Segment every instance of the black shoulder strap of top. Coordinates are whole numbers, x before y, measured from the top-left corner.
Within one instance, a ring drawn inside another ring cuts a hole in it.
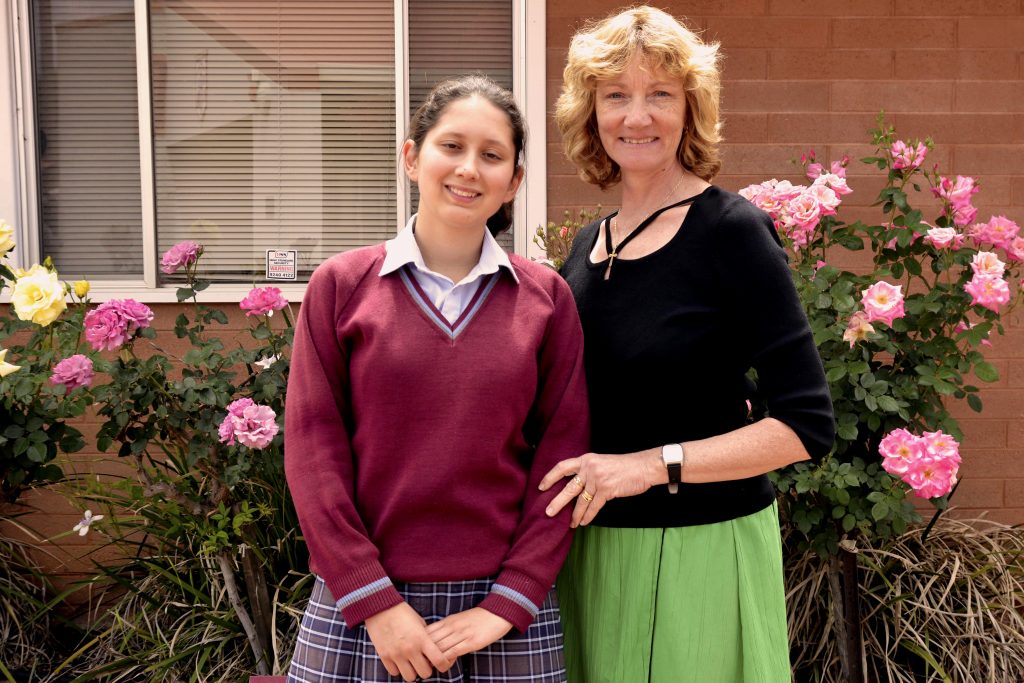
[[[606,219],[605,228],[605,240],[606,252],[610,255],[614,253],[617,255],[626,244],[643,230],[656,220],[661,214],[668,210],[692,203],[701,195],[697,194],[661,208],[652,213],[631,232],[613,249],[611,238],[610,222],[611,216]]]

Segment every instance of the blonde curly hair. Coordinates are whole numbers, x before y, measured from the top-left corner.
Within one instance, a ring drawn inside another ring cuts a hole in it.
[[[705,43],[668,13],[648,6],[637,6],[583,27],[572,39],[563,76],[563,88],[556,104],[555,119],[563,138],[566,156],[578,169],[583,179],[604,189],[617,183],[621,178],[621,168],[606,153],[598,133],[595,108],[597,82],[615,77],[623,73],[634,56],[642,55],[646,68],[661,69],[683,82],[687,107],[682,136],[677,156],[682,166],[704,180],[710,181],[722,167],[718,147],[722,140],[720,119],[720,78],[718,66],[718,43]]]

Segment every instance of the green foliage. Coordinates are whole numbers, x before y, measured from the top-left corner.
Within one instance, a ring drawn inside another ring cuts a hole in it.
[[[568,255],[572,244],[579,230],[596,220],[600,217],[601,206],[591,210],[584,208],[580,210],[576,218],[567,209],[559,222],[549,221],[546,226],[538,226],[532,241],[544,251],[546,258],[545,262],[556,270],[560,269]]]
[[[878,442],[891,430],[903,427],[914,433],[940,430],[962,440],[962,432],[948,408],[952,401],[965,400],[975,412],[983,409],[978,386],[971,381],[992,382],[999,378],[996,369],[986,361],[979,348],[993,330],[1001,334],[1000,313],[972,303],[963,286],[972,278],[971,261],[980,250],[969,242],[957,249],[938,249],[922,237],[932,228],[911,204],[925,199],[937,203],[930,193],[916,191],[924,184],[935,187],[941,182],[938,172],[894,168],[890,150],[897,137],[880,115],[878,128],[870,133],[878,153],[861,161],[886,172],[886,182],[874,205],[882,211],[878,224],[843,223],[838,216],[823,216],[811,241],[802,249],[790,244],[793,276],[811,326],[831,390],[838,432],[832,454],[818,467],[798,463],[772,476],[783,495],[783,514],[804,536],[803,546],[823,555],[835,554],[843,537],[888,538],[902,533],[921,517],[904,497],[907,486],[881,469]],[[903,286],[905,313],[889,326],[876,320],[863,338],[844,338],[852,315],[862,309],[861,292],[880,280]],[[871,270],[856,272],[820,264],[844,249],[857,249],[865,244],[871,256]],[[935,224],[953,226],[953,207],[942,201]],[[1007,280],[1017,282],[1016,264],[1009,263]],[[939,512],[947,507],[946,497],[931,500]]]
[[[53,462],[59,452],[72,453],[81,450],[85,444],[80,431],[66,422],[84,414],[91,400],[84,392],[74,392],[66,397],[63,386],[53,386],[47,381],[54,362],[73,353],[82,329],[82,321],[86,307],[82,301],[72,306],[70,313],[46,327],[17,319],[10,309],[7,315],[0,315],[0,349],[7,349],[6,362],[21,368],[0,379],[0,492],[7,503],[14,503],[25,490],[35,484],[57,481],[62,477],[62,469]]]
[[[109,617],[95,622],[81,645],[51,675],[78,677],[74,680],[245,681],[249,673],[275,673],[286,667],[302,604],[311,590],[307,556],[283,475],[283,430],[266,442],[226,443],[218,430],[232,403],[245,398],[273,411],[278,428],[283,424],[288,358],[293,332],[290,309],[251,317],[248,329],[229,338],[216,334],[229,320],[222,310],[199,303],[198,294],[207,288],[193,261],[185,269],[185,285],[178,290],[178,300],[193,303],[174,320],[174,336],[189,343],[180,359],[164,351],[154,327],[130,328],[127,341],[114,352],[100,352],[84,342],[86,313],[93,308],[85,290],[63,315],[46,327],[14,319],[14,309],[0,319],[0,348],[8,347],[7,363],[19,366],[0,380],[0,461],[5,495],[12,499],[31,483],[62,478],[54,459],[59,451],[69,453],[84,447],[83,435],[67,423],[89,411],[98,421],[95,448],[119,456],[130,475],[74,478],[60,485],[74,505],[103,513],[86,524],[87,533],[100,534],[111,548],[87,585]],[[70,390],[49,381],[56,363],[78,353],[89,358],[96,373],[91,384]]]

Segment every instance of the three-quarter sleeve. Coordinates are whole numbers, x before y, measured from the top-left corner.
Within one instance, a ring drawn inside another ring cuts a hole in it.
[[[769,415],[792,428],[813,460],[818,461],[831,450],[835,437],[835,425],[830,392],[811,329],[794,285],[786,253],[768,215],[737,196],[725,209],[716,230],[716,256],[719,260],[719,277],[726,287],[731,315],[742,335],[741,344],[746,359],[757,372],[759,395],[765,399]]]

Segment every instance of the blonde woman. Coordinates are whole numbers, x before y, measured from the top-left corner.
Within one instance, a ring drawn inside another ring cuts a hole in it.
[[[794,462],[824,456],[834,440],[834,422],[828,388],[810,330],[790,278],[785,255],[769,217],[740,197],[710,184],[720,167],[718,45],[705,43],[664,11],[636,6],[586,28],[572,40],[556,115],[567,153],[584,179],[603,188],[622,185],[622,208],[581,230],[562,271],[574,294],[584,330],[584,356],[591,411],[591,453],[560,462],[540,484],[560,490],[547,513],[573,506],[572,524],[579,527],[559,582],[570,682],[790,681],[780,539],[775,493],[766,473]],[[755,389],[745,375],[753,367],[770,416],[749,424],[746,401]]]

